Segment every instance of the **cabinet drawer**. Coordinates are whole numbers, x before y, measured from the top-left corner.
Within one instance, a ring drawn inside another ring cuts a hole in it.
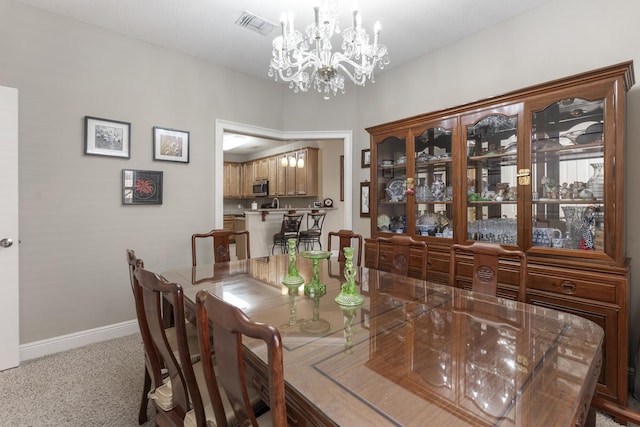
[[[616,303],[616,287],[614,284],[590,281],[579,277],[574,277],[567,275],[561,277],[529,273],[527,279],[527,287],[533,289],[590,299],[598,301]]]

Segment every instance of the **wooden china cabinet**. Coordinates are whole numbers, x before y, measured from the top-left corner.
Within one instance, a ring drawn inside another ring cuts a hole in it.
[[[634,83],[633,62],[620,64],[545,83],[492,98],[367,128],[371,138],[371,187],[370,192],[371,236],[365,243],[365,264],[372,267],[377,254],[373,238],[399,232],[427,242],[429,249],[428,270],[430,279],[445,284],[448,280],[450,244],[476,241],[496,242],[526,251],[528,258],[526,301],[531,304],[580,315],[600,325],[605,331],[603,362],[597,390],[598,397],[626,406],[627,394],[629,262],[625,252],[624,205],[625,100],[627,92]],[[506,262],[500,266],[498,295],[514,299],[517,291],[517,265]],[[470,287],[471,262],[468,256],[459,256],[458,286]],[[412,255],[410,263],[419,262],[420,257]],[[417,265],[410,266],[410,271],[418,271]]]

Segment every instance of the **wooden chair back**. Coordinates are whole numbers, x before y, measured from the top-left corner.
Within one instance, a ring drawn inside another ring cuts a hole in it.
[[[246,259],[250,258],[250,242],[249,233],[247,230],[237,231],[232,231],[225,229],[215,229],[203,234],[193,234],[191,238],[192,248],[192,267],[197,265],[197,255],[196,245],[197,239],[206,239],[211,238],[213,247],[214,259],[214,263],[227,262],[231,260],[230,255],[230,242],[231,236],[244,238],[246,243]]]
[[[357,234],[350,230],[341,229],[337,232],[330,231],[328,234],[328,241],[327,250],[330,251],[332,250],[332,237],[338,237],[338,262],[344,263],[345,259],[343,251],[344,247],[351,247],[352,241],[354,238],[357,242],[357,266],[361,266],[362,248],[362,236],[359,234]]]
[[[145,350],[145,371],[142,394],[138,417],[139,424],[144,424],[148,418],[147,414],[148,396],[151,387],[151,383],[150,370],[151,372],[150,361],[151,358],[157,359],[158,357],[153,347],[151,352],[147,352],[146,348],[152,346],[150,336],[144,331],[148,331],[148,327],[146,323],[146,319],[136,287],[134,273],[137,268],[144,268],[144,263],[142,259],[137,258],[134,250],[128,249],[126,251],[129,270],[130,283],[134,299],[137,320],[143,341]]]
[[[255,414],[252,408],[245,379],[242,340],[243,336],[262,340],[267,344],[268,352],[269,392],[269,405],[274,427],[287,427],[284,383],[282,339],[279,332],[274,326],[252,322],[241,310],[203,289],[197,295],[197,319],[201,354],[210,354],[210,335],[212,337],[218,373],[217,378],[211,358],[203,358],[203,370],[207,387],[216,418],[217,425],[224,426],[225,414],[218,386],[224,389],[234,411],[239,425],[243,426],[247,425],[258,426]]]
[[[394,235],[389,238],[381,237],[376,238],[377,254],[374,265],[376,270],[381,270],[404,276],[408,276],[409,272],[410,258],[411,248],[418,249],[421,253],[420,271],[418,275],[418,279],[426,280],[427,275],[428,255],[428,249],[427,244],[423,241],[414,240],[411,236],[403,235]],[[384,244],[391,247],[391,256],[385,251],[380,250]],[[390,261],[390,267],[386,269],[385,265],[387,261]]]
[[[455,287],[459,287],[457,279],[459,261],[456,263],[456,254],[465,252],[471,254],[473,258],[472,283],[472,291],[479,292],[495,296],[497,291],[499,264],[501,258],[510,258],[519,260],[518,301],[524,301],[526,292],[526,284],[527,258],[525,252],[518,250],[510,250],[496,243],[480,242],[475,242],[469,245],[453,244],[450,249],[450,261],[449,284]]]
[[[149,357],[149,368],[156,393],[161,386],[167,387],[163,378],[163,369],[171,383],[168,389],[173,409],[161,408],[156,400],[156,425],[183,426],[185,414],[193,407],[199,419],[205,420],[204,409],[193,367],[187,339],[186,325],[184,321],[184,300],[182,287],[178,284],[166,282],[156,274],[140,267],[135,269],[133,273],[135,291],[139,297],[140,307],[146,320],[145,329],[141,329],[146,354],[156,354],[156,357]],[[163,296],[172,302],[175,318],[180,320],[175,322],[175,340],[178,348],[171,348],[166,332],[164,314],[161,308]],[[174,355],[177,349],[178,358]]]

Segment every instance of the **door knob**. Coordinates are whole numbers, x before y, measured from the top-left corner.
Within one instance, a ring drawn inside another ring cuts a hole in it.
[[[0,246],[3,247],[7,248],[13,245],[13,243],[12,239],[8,238],[4,238],[0,240]]]

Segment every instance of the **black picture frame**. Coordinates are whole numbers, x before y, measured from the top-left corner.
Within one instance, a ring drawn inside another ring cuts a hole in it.
[[[85,116],[84,121],[85,130],[84,151],[84,155],[91,155],[113,157],[130,159],[131,137],[131,124],[128,122],[99,118],[90,116]]]
[[[163,201],[163,171],[138,170],[122,169],[122,205],[162,205]]]
[[[190,145],[190,133],[186,131],[155,126],[153,128],[153,161],[167,161],[174,162],[189,163]]]
[[[371,164],[370,149],[363,149],[361,153],[361,168],[370,168]]]
[[[360,182],[360,217],[370,217],[370,182]]]

